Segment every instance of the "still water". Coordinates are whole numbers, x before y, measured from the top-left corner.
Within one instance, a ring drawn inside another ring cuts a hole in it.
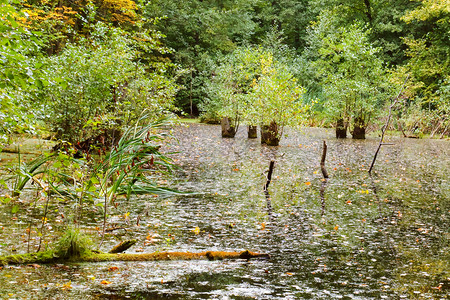
[[[127,252],[224,250],[229,251],[252,250],[271,254],[270,260],[126,262],[4,267],[0,272],[0,299],[357,299],[446,299],[450,294],[450,188],[449,184],[450,150],[449,141],[408,139],[390,137],[378,156],[372,178],[367,172],[380,139],[374,136],[362,141],[334,139],[332,130],[308,128],[286,132],[279,147],[260,146],[259,140],[248,140],[243,127],[234,139],[221,139],[219,126],[192,124],[173,128],[174,137],[163,146],[179,167],[163,183],[187,193],[167,198],[142,197],[122,202],[110,212],[108,222],[111,229],[100,250],[106,251],[120,240],[134,238],[139,242]],[[20,253],[37,248],[40,228],[38,223],[32,241],[28,242],[26,230],[31,218],[27,213],[12,215],[10,206],[4,204],[0,209],[0,254]],[[43,241],[55,240],[65,225],[64,212],[69,210],[67,203],[53,203]],[[101,216],[95,208],[86,209],[84,228],[95,240],[102,225]],[[323,140],[327,141],[328,149],[326,165],[330,178],[325,182],[319,167]],[[263,191],[270,160],[276,161],[268,199]],[[41,202],[35,208],[22,208],[39,219]]]

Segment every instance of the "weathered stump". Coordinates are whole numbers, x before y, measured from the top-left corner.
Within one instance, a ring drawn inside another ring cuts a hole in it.
[[[232,126],[230,118],[226,117],[225,117],[221,120],[222,136],[224,138],[234,138],[236,133],[236,128],[233,126]]]
[[[257,138],[257,126],[252,125],[248,125],[248,138],[251,139]]]
[[[338,119],[336,125],[336,138],[346,138],[347,136],[347,125],[344,121],[344,119]]]
[[[352,137],[354,139],[365,139],[365,132],[366,126],[363,119],[359,117],[357,118],[356,118],[353,126]]]
[[[261,144],[265,144],[269,146],[278,146],[280,141],[280,138],[278,130],[278,126],[276,122],[272,121],[269,125],[262,125],[261,128]]]

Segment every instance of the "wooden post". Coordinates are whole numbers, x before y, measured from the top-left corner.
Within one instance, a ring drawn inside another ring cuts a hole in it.
[[[322,173],[324,178],[329,178],[327,171],[325,167],[325,162],[327,151],[327,145],[325,139],[323,142],[323,150],[320,164]]]
[[[271,162],[270,160],[268,175],[267,174],[267,179],[266,183],[264,187],[264,191],[266,194],[267,196],[268,192],[268,189],[269,185],[271,182],[275,162],[272,160]]]
[[[325,191],[327,184],[327,180],[329,176],[325,167],[325,163],[327,151],[327,145],[325,139],[323,142],[323,148],[321,160],[320,164],[322,173],[324,178],[321,185],[320,192],[320,197],[322,205],[322,209],[321,214],[323,216],[325,212]]]

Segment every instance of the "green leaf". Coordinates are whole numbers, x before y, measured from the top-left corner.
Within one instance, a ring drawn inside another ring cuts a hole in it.
[[[7,77],[11,80],[15,80],[13,79],[15,78],[13,72],[12,74],[11,70],[7,70],[6,73]]]
[[[54,168],[58,168],[57,169],[62,167],[62,165],[61,161],[56,161],[53,165]]]
[[[5,204],[9,203],[12,199],[13,198],[7,197],[0,197],[0,201]]]
[[[17,28],[19,26],[18,24],[10,14],[9,16],[8,14],[7,19],[11,24],[11,25],[13,28]]]
[[[16,206],[13,206],[11,212],[12,214],[16,214],[19,210],[19,206],[18,205],[14,205]]]

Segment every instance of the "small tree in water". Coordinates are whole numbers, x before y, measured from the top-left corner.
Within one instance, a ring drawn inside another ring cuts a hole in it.
[[[311,38],[311,47],[317,50],[318,55],[311,64],[314,68],[324,90],[326,97],[324,104],[325,112],[336,125],[336,138],[345,138],[350,124],[352,137],[356,139],[364,139],[367,126],[370,120],[382,106],[383,101],[387,96],[387,75],[383,68],[381,59],[376,56],[380,49],[372,46],[368,40],[369,31],[357,23],[347,27],[338,27],[333,20],[333,12],[326,12],[321,15],[317,23],[313,25],[310,32]]]
[[[248,95],[251,89],[251,84],[258,75],[258,52],[250,48],[238,48],[232,53],[224,58],[214,71],[214,75],[210,82],[206,84],[209,97],[204,105],[205,112],[212,111],[217,114],[222,119],[221,123],[222,127],[222,137],[234,137],[239,127],[240,123],[245,117],[249,104],[250,106]]]
[[[251,94],[253,106],[249,107],[250,111],[249,116],[253,116],[261,125],[261,143],[277,147],[283,134],[284,127],[289,125],[296,126],[301,123],[307,106],[303,104],[302,99],[305,89],[298,84],[296,78],[288,71],[286,66],[275,61],[272,53],[269,52],[261,54],[260,58],[261,76],[252,83],[253,88]]]
[[[206,109],[217,111],[222,118],[222,137],[234,137],[240,122],[245,122],[251,125],[261,124],[262,133],[261,140],[263,144],[278,145],[286,125],[299,125],[303,117],[303,113],[306,107],[302,103],[302,97],[304,90],[289,71],[286,65],[275,59],[272,51],[265,51],[260,48],[250,48],[246,49],[239,49],[232,53],[216,70],[216,74],[209,84],[209,101],[205,104]],[[250,132],[249,137],[254,137]]]

